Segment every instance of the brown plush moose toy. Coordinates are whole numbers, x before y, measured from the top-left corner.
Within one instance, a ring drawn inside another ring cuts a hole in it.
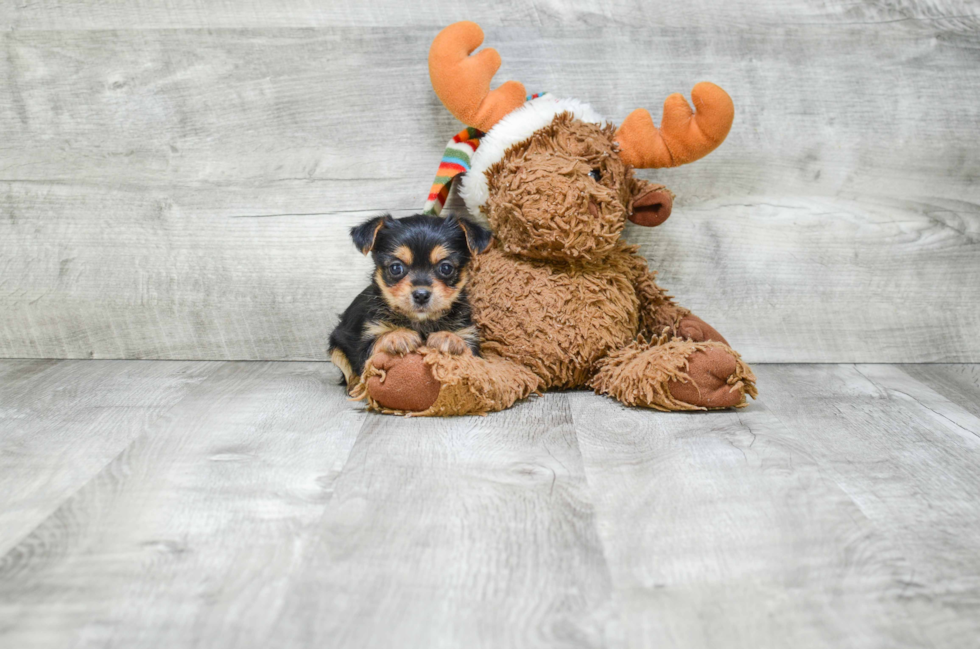
[[[480,414],[503,409],[533,393],[549,389],[589,387],[629,405],[666,410],[693,410],[738,407],[756,393],[752,371],[716,330],[670,299],[635,248],[620,239],[627,219],[642,226],[659,226],[670,214],[673,195],[667,188],[634,177],[632,169],[678,166],[706,156],[726,138],[734,115],[731,99],[720,87],[700,82],[691,92],[696,112],[676,93],[666,100],[659,130],[646,110],[635,110],[617,130],[581,101],[544,96],[527,99],[523,85],[512,80],[490,92],[490,82],[501,61],[493,48],[469,56],[483,41],[482,29],[470,21],[445,27],[430,47],[429,66],[433,89],[450,112],[468,126],[484,131],[459,191],[470,212],[487,217],[495,239],[488,250],[474,258],[467,290],[482,340],[482,355],[448,353],[424,347],[399,357],[377,352],[368,363],[361,378],[370,407],[383,412],[434,415]]]

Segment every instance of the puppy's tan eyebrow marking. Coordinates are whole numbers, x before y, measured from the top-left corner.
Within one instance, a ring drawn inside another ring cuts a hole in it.
[[[449,256],[449,252],[443,245],[439,244],[434,247],[430,253],[430,262],[433,264],[437,264],[443,259]]]
[[[394,256],[407,265],[411,265],[414,259],[412,251],[405,245],[400,245],[393,253]]]

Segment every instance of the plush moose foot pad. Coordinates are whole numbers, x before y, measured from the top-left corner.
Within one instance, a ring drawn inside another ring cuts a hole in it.
[[[451,354],[424,346],[418,352],[402,356],[395,356],[378,353],[373,356],[361,377],[370,409],[384,413],[426,416],[482,415],[510,407],[516,400],[525,398],[538,389],[541,380],[528,369],[493,353],[477,356],[467,351],[462,354]]]
[[[674,379],[668,382],[667,388],[674,399],[700,408],[719,409],[738,407],[745,404],[746,392],[754,397],[754,377],[745,365],[729,350],[723,347],[710,347],[693,352],[688,358],[687,374],[690,380],[685,381]]]
[[[425,411],[434,404],[440,393],[441,383],[433,377],[431,367],[425,363],[424,357],[416,352],[401,356],[378,352],[369,361],[370,366],[364,374],[364,380],[368,394],[373,401],[389,411],[417,412]]]
[[[648,343],[642,340],[635,341],[626,347],[611,353],[603,362],[590,384],[598,393],[609,395],[627,405],[646,407],[666,411],[718,409],[743,406],[746,395],[755,397],[754,376],[749,368],[731,348],[718,342],[697,342],[676,338],[665,343]]]

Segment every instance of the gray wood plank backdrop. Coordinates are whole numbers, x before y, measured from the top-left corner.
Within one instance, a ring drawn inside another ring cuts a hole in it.
[[[346,228],[376,209],[403,213],[421,206],[445,142],[459,127],[428,86],[425,60],[428,44],[441,26],[466,17],[479,21],[504,60],[497,80],[520,79],[530,89],[580,97],[617,122],[641,105],[658,115],[663,98],[708,78],[730,90],[739,112],[729,140],[719,151],[692,167],[643,174],[666,182],[679,196],[673,218],[659,229],[629,231],[677,298],[717,326],[753,362],[869,362],[980,361],[980,40],[980,7],[965,0],[788,0],[777,3],[741,0],[466,2],[308,2],[301,0],[41,1],[2,8],[0,27],[0,357],[220,359],[324,359],[328,328],[365,280],[369,267],[344,237]]]

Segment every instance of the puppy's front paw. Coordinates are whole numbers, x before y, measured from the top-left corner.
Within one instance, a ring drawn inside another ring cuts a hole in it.
[[[471,351],[465,340],[454,333],[446,331],[440,331],[429,334],[426,342],[426,346],[441,352],[453,355],[462,355]]]
[[[375,344],[374,352],[384,352],[391,355],[400,356],[406,355],[416,350],[422,343],[421,338],[418,333],[409,329],[400,328],[388,332],[382,335]]]

